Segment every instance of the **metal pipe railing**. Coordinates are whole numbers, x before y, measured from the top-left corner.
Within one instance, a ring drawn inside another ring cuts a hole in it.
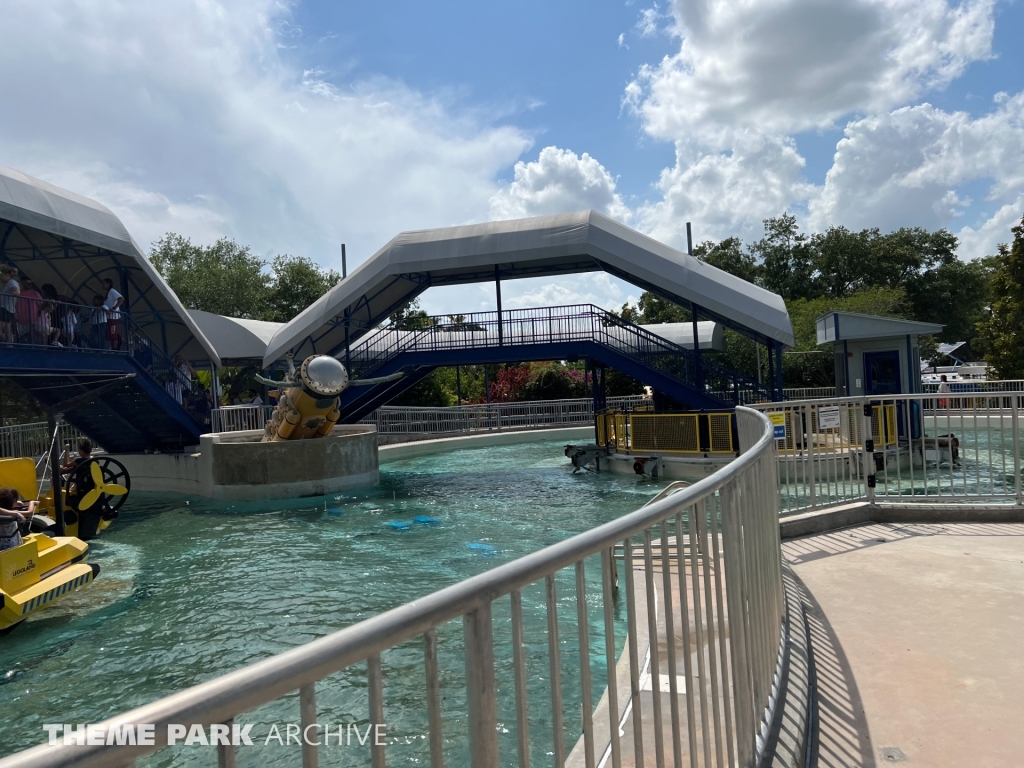
[[[429,738],[421,740],[417,759],[438,768],[445,763],[445,746],[467,744],[472,768],[496,768],[501,754],[547,756],[562,768],[568,736],[581,736],[585,766],[594,766],[599,755],[631,751],[642,765],[647,754],[663,765],[666,752],[695,754],[713,748],[745,768],[756,765],[764,748],[779,674],[784,611],[772,427],[765,416],[741,407],[736,413],[743,454],[712,476],[625,516],[324,637],[113,718],[97,726],[97,735],[130,725],[154,725],[155,744],[42,745],[0,761],[0,768],[108,767],[130,765],[138,757],[165,747],[168,724],[209,726],[239,722],[241,714],[297,691],[302,724],[316,724],[316,685],[326,677],[363,661],[367,664],[368,722],[382,724],[388,709],[386,680],[393,665],[406,666],[411,640],[421,637]],[[523,589],[544,585],[550,695],[545,703],[524,693],[529,661],[524,656]],[[576,681],[562,675],[560,654],[573,652],[559,641],[556,610],[575,611],[579,625],[604,635],[591,646],[587,632],[579,633],[580,674]],[[674,676],[669,701],[662,702],[658,647],[667,647],[669,668],[687,670],[685,691],[677,691]],[[605,709],[594,711],[586,692],[596,681],[592,659],[602,656],[611,692]],[[495,634],[494,608],[511,603],[511,649],[505,649],[505,633]],[[438,652],[464,658],[464,677],[438,675]],[[666,727],[659,710],[664,702],[677,720],[684,697],[690,731]],[[666,643],[665,627],[673,628],[678,615],[678,633],[687,642],[695,630],[698,643],[680,660],[675,636]],[[626,591],[616,596],[613,555],[620,546],[625,558]],[[588,559],[599,556],[602,590],[586,594]],[[440,709],[460,699],[451,688],[460,688],[467,704],[456,718],[442,719]],[[449,647],[442,647],[438,627],[461,619],[461,642],[448,633]],[[633,690],[615,689],[616,663],[629,666]],[[366,748],[374,766],[384,766],[389,745],[374,743]],[[235,765],[236,747],[222,743],[216,747],[219,765]],[[316,766],[323,749],[307,744],[301,753],[303,766]],[[627,708],[632,708],[634,734],[620,738],[618,725]],[[656,705],[642,696],[639,681],[651,678]],[[626,638],[612,617],[626,601]],[[461,736],[443,735],[442,727],[463,722]],[[516,713],[504,729],[499,729],[499,711]],[[599,743],[595,724],[600,723],[609,743]],[[563,569],[572,569],[576,579],[556,578]],[[630,650],[620,662],[614,653],[625,644]],[[495,662],[498,649],[512,664]],[[647,729],[653,730],[655,743],[646,742]]]
[[[419,407],[382,406],[359,422],[374,425],[381,434],[432,433],[439,434],[554,426],[583,426],[592,424],[594,419],[593,400],[589,398],[575,398],[560,400],[470,404],[437,408]],[[262,429],[272,413],[274,406],[242,404],[213,409],[212,415],[212,431],[221,432]],[[608,407],[624,410],[629,410],[649,404],[651,400],[641,395],[606,398]]]
[[[53,350],[87,350],[93,353],[126,356],[164,388],[165,392],[202,425],[210,423],[209,414],[213,404],[210,394],[192,375],[191,371],[176,358],[172,359],[159,348],[125,309],[109,310],[99,306],[88,306],[50,299],[19,296],[15,299],[15,319],[10,322],[0,322],[0,346],[27,347],[43,347]]]
[[[789,401],[751,406],[773,418],[782,435],[776,442],[782,512],[795,513],[847,502],[866,500],[912,502],[994,502],[1022,504],[1020,414],[1024,392],[1000,392],[995,395],[947,393],[894,395]]]
[[[35,422],[30,424],[8,425],[0,428],[0,458],[13,458],[22,457],[37,458],[42,456],[50,449],[51,435],[47,422]],[[69,423],[63,422],[59,426],[58,445],[62,446],[66,443],[70,443],[74,446],[80,438],[86,435]],[[94,450],[101,448],[94,445]]]
[[[698,377],[696,356],[693,351],[667,340],[646,328],[629,322],[597,306],[586,304],[557,307],[513,310],[483,312],[460,316],[436,316],[416,319],[419,327],[411,329],[382,328],[365,335],[349,352],[353,378],[371,377],[386,363],[403,352],[504,347],[586,341],[593,341],[614,349],[619,353],[676,380],[710,393],[719,392],[726,402],[743,403],[771,399],[771,389],[720,364],[705,355],[700,360],[701,373]]]

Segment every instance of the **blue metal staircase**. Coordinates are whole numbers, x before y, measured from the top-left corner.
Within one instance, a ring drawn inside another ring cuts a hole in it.
[[[589,359],[628,374],[694,409],[722,409],[746,402],[771,401],[770,389],[732,370],[591,304],[560,307],[477,313],[471,315],[419,318],[413,330],[381,329],[366,336],[347,352],[346,362],[353,379],[378,377],[404,370],[405,378],[371,387],[350,387],[341,398],[342,423],[354,423],[419,381],[437,366],[506,363],[525,361]]]
[[[169,359],[157,350],[127,316],[122,315],[120,349],[105,349],[47,346],[30,336],[10,343],[0,338],[0,376],[7,376],[48,407],[53,407],[120,379],[118,386],[98,392],[95,398],[64,413],[64,418],[109,452],[177,451],[198,444],[200,435],[209,431],[209,407],[202,390],[176,370]]]

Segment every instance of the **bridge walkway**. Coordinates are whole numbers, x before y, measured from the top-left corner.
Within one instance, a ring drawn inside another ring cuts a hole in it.
[[[711,359],[593,305],[572,305],[568,306],[417,318],[417,327],[406,330],[387,328],[365,335],[358,344],[339,354],[354,379],[384,377],[401,371],[407,375],[397,380],[369,387],[350,387],[341,398],[342,423],[354,423],[417,383],[437,367],[529,361],[587,359],[602,367],[614,368],[695,409],[721,409],[748,402],[771,400],[770,389]]]

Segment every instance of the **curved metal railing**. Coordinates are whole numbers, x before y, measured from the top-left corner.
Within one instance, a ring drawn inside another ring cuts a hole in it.
[[[704,764],[755,766],[768,730],[779,664],[784,608],[782,587],[773,430],[766,416],[742,407],[736,410],[742,455],[715,474],[625,516],[301,646],[110,719],[96,729],[97,738],[143,724],[154,726],[155,745],[73,744],[42,745],[0,761],[0,767],[122,766],[167,745],[167,725],[231,725],[244,712],[298,691],[303,766],[316,766],[325,747],[318,747],[316,684],[327,676],[365,661],[367,665],[368,721],[385,723],[384,681],[392,664],[408,666],[408,644],[391,656],[396,645],[422,637],[427,738],[417,742],[419,762],[437,767],[451,762],[441,714],[458,696],[442,696],[443,685],[453,685],[453,675],[439,676],[438,651],[465,654],[465,676],[455,681],[467,700],[461,716],[472,768],[538,764],[538,755],[559,768],[581,756],[584,765],[619,765],[627,750],[641,766],[653,753],[661,766],[670,753],[676,766],[688,752]],[[543,704],[527,696],[528,665],[524,651],[524,589],[542,582],[547,629],[549,697]],[[580,671],[571,681],[563,674],[561,654],[570,648],[559,636],[558,612],[575,603]],[[511,663],[496,664],[493,608],[507,600],[510,606]],[[593,658],[603,656],[608,692],[594,714]],[[461,648],[439,643],[438,627],[461,618],[463,627]],[[588,595],[585,560],[600,558],[600,594]],[[384,766],[388,746],[373,739],[365,746],[373,766]],[[574,570],[574,600],[560,594],[560,570]],[[223,743],[216,747],[221,766],[234,766],[237,748]],[[590,647],[590,624],[603,629],[603,648]],[[499,697],[516,722],[499,729]],[[618,589],[616,552],[622,552],[625,575],[623,595]],[[537,707],[551,728],[537,734]],[[570,757],[566,740],[582,734]],[[625,613],[625,633],[614,616]],[[628,667],[629,687],[618,685]],[[619,735],[628,718],[633,728]]]

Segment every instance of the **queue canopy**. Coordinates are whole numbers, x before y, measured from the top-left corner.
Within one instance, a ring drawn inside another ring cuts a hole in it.
[[[591,210],[568,214],[401,233],[275,334],[265,354],[264,365],[268,368],[291,351],[299,357],[314,353],[337,354],[430,287],[531,277],[544,277],[604,270],[632,284],[683,305],[697,304],[700,318],[714,320],[762,342],[775,342],[792,347],[795,338],[783,298],[657,241]]]
[[[188,310],[189,314],[207,338],[214,346],[223,364],[229,366],[261,365],[269,342],[283,324],[274,322],[228,317],[197,310]]]
[[[125,298],[125,311],[161,350],[171,357],[180,353],[193,360],[208,359],[215,365],[221,364],[216,350],[116,216],[100,203],[4,166],[0,165],[0,262],[13,264],[38,286],[52,284],[60,295],[68,297],[72,303],[92,306],[94,295],[106,296],[103,279],[110,278],[114,286]]]

